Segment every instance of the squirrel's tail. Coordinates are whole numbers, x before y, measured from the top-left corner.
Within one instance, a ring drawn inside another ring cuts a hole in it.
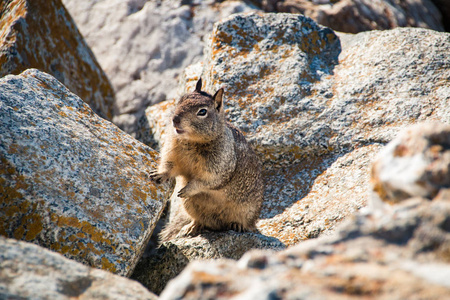
[[[159,235],[159,240],[160,244],[175,238],[183,227],[191,222],[191,218],[187,215],[184,213],[177,213],[171,221],[166,224],[162,230]]]

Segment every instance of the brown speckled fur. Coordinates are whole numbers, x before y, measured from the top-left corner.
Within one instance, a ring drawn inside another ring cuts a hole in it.
[[[177,236],[196,235],[204,229],[219,231],[227,230],[246,231],[256,231],[255,224],[260,212],[264,189],[261,174],[261,163],[239,130],[226,121],[222,101],[223,88],[213,96],[201,91],[201,78],[194,92],[183,96],[175,109],[171,131],[161,151],[161,160],[157,170],[150,175],[155,182],[161,182],[171,178],[176,178],[177,184],[182,183],[183,188],[177,192],[181,200],[182,206],[160,234],[161,241],[167,241]],[[208,110],[206,116],[198,116],[202,109]],[[183,132],[178,134],[175,129]]]

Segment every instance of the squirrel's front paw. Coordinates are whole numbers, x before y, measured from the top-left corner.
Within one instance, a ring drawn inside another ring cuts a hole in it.
[[[185,186],[184,188],[183,188],[178,192],[177,196],[181,198],[186,198],[188,197],[187,192],[187,190]]]
[[[159,173],[159,172],[155,170],[150,173],[150,179],[158,184],[160,184],[168,180],[169,177],[167,173]]]
[[[194,195],[195,195],[195,193],[192,189],[192,186],[188,184],[179,191],[177,195],[179,196],[177,197],[184,198],[190,197]]]

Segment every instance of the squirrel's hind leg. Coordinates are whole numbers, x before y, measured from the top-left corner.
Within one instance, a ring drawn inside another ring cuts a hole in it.
[[[186,225],[182,228],[177,236],[177,238],[182,237],[191,236],[195,236],[199,234],[204,228],[204,226],[194,220],[193,220],[188,224]]]

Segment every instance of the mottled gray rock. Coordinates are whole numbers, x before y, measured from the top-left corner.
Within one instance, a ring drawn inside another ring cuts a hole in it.
[[[35,68],[48,73],[55,77],[74,93],[84,100],[98,115],[111,121],[114,113],[115,98],[113,89],[108,79],[98,63],[95,57],[78,30],[73,20],[59,0],[9,0],[0,2],[0,77],[10,74],[17,75],[29,68]]]
[[[322,0],[318,1],[302,0],[271,0],[267,1],[262,1],[267,7],[279,12],[300,13],[312,18],[318,23],[338,31],[351,33],[355,33],[372,30],[381,30],[392,29],[398,27],[418,27],[436,30],[440,31],[444,31],[442,15],[432,1],[426,0],[405,0],[401,1],[389,0],[378,0],[374,1],[360,0]]]
[[[91,268],[66,258],[59,254],[33,244],[5,238],[0,235],[0,299],[46,299],[50,300],[61,299],[121,299],[125,300],[134,299],[143,299],[156,300],[157,296],[151,293],[137,282],[104,271]]]
[[[0,80],[0,235],[32,242],[63,254],[82,263],[123,275],[129,275],[143,251],[170,193],[169,185],[155,185],[148,179],[148,173],[156,167],[157,153],[125,133],[109,122],[97,116],[83,101],[50,75],[33,69],[28,70],[17,76],[7,75]]]
[[[246,252],[252,249],[260,249],[281,250],[285,248],[283,244],[275,238],[263,236],[259,234],[251,233],[237,233],[232,230],[227,232],[205,232],[198,236],[191,238],[180,238],[164,243],[147,256],[140,260],[131,278],[136,279],[150,290],[158,294],[163,290],[169,280],[176,276],[192,261],[227,258],[236,260],[241,258]]]
[[[202,76],[206,83],[206,91],[222,86],[226,88],[226,114],[232,122],[247,134],[247,138],[266,159],[275,163],[287,165],[301,159],[308,154],[316,155],[329,152],[328,148],[332,146],[328,142],[334,133],[328,124],[317,122],[319,115],[325,108],[319,99],[312,101],[312,96],[316,98],[314,87],[320,88],[328,96],[321,99],[329,100],[331,95],[325,86],[329,82],[341,49],[339,40],[332,30],[318,25],[312,20],[301,15],[279,14],[252,15],[235,15],[216,24],[205,52],[205,61]]]
[[[372,179],[373,189],[375,193],[381,200],[389,202],[399,202],[409,198],[414,195],[432,199],[441,188],[450,188],[450,124],[434,123],[418,124],[405,130],[378,154],[377,158],[372,168]]]
[[[410,119],[423,120],[429,118],[449,120],[449,84],[450,66],[446,58],[450,44],[450,34],[421,29],[399,29],[358,34],[352,38],[342,51],[338,38],[328,29],[318,27],[313,21],[302,16],[281,14],[269,14],[262,16],[254,14],[247,16],[236,16],[216,24],[206,55],[202,76],[208,85],[206,90],[212,90],[225,85],[225,99],[228,115],[232,122],[247,133],[247,137],[268,162],[288,165],[302,160],[306,157],[351,150],[360,145],[388,141],[398,132],[392,128],[412,123]]]
[[[261,251],[251,251],[237,262],[228,260],[191,263],[178,277],[171,281],[161,295],[160,299],[274,299],[346,299],[353,298],[376,299],[446,299],[450,292],[450,285],[448,279],[450,275],[450,192],[442,191],[446,195],[431,201],[420,198],[413,198],[382,213],[376,211],[359,214],[338,228],[334,236],[307,241],[284,251],[275,254]]]
[[[118,114],[113,121],[129,133],[135,132],[137,119],[143,114],[146,107],[151,104],[175,97],[178,77],[182,70],[190,64],[200,61],[203,55],[203,40],[205,35],[210,33],[214,22],[233,13],[252,10],[256,8],[242,1],[192,1],[170,0],[166,1],[126,0],[102,0],[98,1],[84,0],[62,0],[75,19],[77,24],[112,83],[116,92]]]
[[[265,162],[266,193],[259,228],[263,234],[275,236],[288,246],[305,239],[318,236],[321,232],[329,232],[341,220],[366,205],[369,192],[369,164],[378,150],[397,135],[400,130],[419,121],[435,121],[450,122],[450,65],[447,57],[450,46],[450,34],[415,28],[402,28],[386,31],[376,31],[350,35],[339,34],[340,43],[333,32],[318,26],[307,17],[281,14],[234,16],[216,25],[208,47],[205,63],[187,68],[179,91],[192,91],[193,86],[200,75],[207,84],[206,91],[213,91],[221,86],[225,87],[224,99],[226,112],[231,122],[243,130]],[[176,101],[166,101],[146,109],[146,127],[139,135],[154,145],[164,137],[166,117]]]
[[[257,227],[263,234],[275,237],[287,245],[294,245],[304,240],[317,237],[321,234],[329,234],[333,232],[337,224],[366,205],[370,194],[370,178],[369,174],[370,164],[381,147],[379,144],[361,147],[343,155],[336,154],[317,158],[315,157],[298,164],[283,168],[266,169],[265,173],[266,183],[266,192],[263,207]]]

